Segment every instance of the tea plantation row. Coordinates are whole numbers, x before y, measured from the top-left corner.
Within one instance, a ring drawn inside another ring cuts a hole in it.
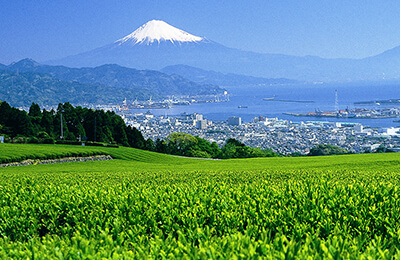
[[[113,158],[124,158],[105,162],[74,163],[0,168],[0,258],[72,259],[127,258],[184,258],[197,259],[220,258],[252,258],[263,257],[272,259],[303,258],[317,259],[330,258],[400,258],[400,175],[399,170],[400,158],[399,154],[373,155],[353,155],[311,158],[275,158],[213,161],[179,158],[131,149],[124,150],[97,148],[104,152],[114,153]]]

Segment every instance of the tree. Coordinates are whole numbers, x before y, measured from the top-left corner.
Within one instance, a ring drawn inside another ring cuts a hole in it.
[[[375,153],[392,153],[393,151],[391,149],[387,148],[382,144],[376,149]]]
[[[126,130],[129,146],[135,148],[144,149],[145,145],[145,140],[143,137],[143,136],[139,130],[134,127],[130,126],[128,126]]]
[[[239,141],[233,138],[229,138],[228,140],[227,138],[226,145],[231,145],[229,144],[240,147],[244,147],[245,145]]]
[[[301,157],[305,155],[299,152],[295,152],[288,155],[291,157]]]
[[[59,104],[57,110],[57,111],[53,120],[53,127],[56,133],[55,135],[59,138],[62,139],[60,138],[67,139],[65,138],[69,136],[69,133],[67,123],[68,118],[66,118],[66,116],[64,108],[64,104],[60,103]],[[67,114],[69,112],[68,110]],[[62,121],[62,125],[61,123]]]
[[[55,137],[54,128],[53,124],[54,110],[53,110],[49,112],[44,109],[43,108],[42,117],[40,123],[41,127],[43,128],[45,132],[54,137]]]
[[[232,143],[226,143],[222,149],[221,153],[219,158],[223,159],[236,158],[237,150],[237,146]]]
[[[187,155],[188,157],[188,152],[191,147],[198,143],[197,139],[191,135],[185,133],[179,132],[177,133],[173,133],[169,135],[166,139],[167,149],[168,153],[178,155]]]
[[[159,153],[165,153],[169,152],[167,150],[167,145],[165,141],[158,138],[157,137],[155,144],[155,151]]]
[[[330,155],[334,155],[349,154],[350,152],[343,148],[342,148],[328,144],[320,144],[313,148],[312,148],[308,154],[308,156],[317,156]]]
[[[110,117],[111,117],[113,129],[112,134],[113,132],[113,138],[117,143],[122,145],[125,146],[129,146],[128,138],[126,132],[126,125],[122,118],[114,113],[110,114],[107,115]]]
[[[41,118],[42,116],[41,110],[38,104],[37,104],[33,102],[29,109],[29,111],[28,115],[31,117],[37,117]]]
[[[192,157],[205,158],[211,158],[211,155],[205,151],[189,149],[190,150],[186,152],[186,156]]]
[[[33,126],[29,117],[26,112],[12,107],[6,102],[2,102],[0,105],[0,122],[3,126],[3,132],[13,137],[19,135],[29,136],[33,134]]]
[[[155,145],[152,139],[148,138],[145,142],[145,149],[151,151],[155,151],[156,149]]]
[[[190,149],[194,150],[201,151],[205,152],[204,156],[194,156],[197,157],[203,157],[208,158],[212,157],[213,158],[217,158],[220,152],[220,148],[218,146],[216,142],[211,143],[208,141],[197,136],[195,137],[197,140],[197,144],[193,147]]]
[[[0,124],[2,125],[1,132],[10,136],[22,135],[28,137],[32,137],[30,141],[40,140],[49,140],[53,142],[61,136],[61,126],[63,131],[63,138],[66,140],[71,140],[75,141],[78,137],[88,137],[89,140],[108,143],[116,143],[141,149],[155,150],[155,146],[151,139],[146,142],[143,137],[140,131],[133,127],[127,126],[122,118],[113,112],[107,112],[79,107],[74,107],[68,102],[59,104],[56,113],[54,110],[41,112],[39,106],[33,102],[30,108],[29,114],[24,111],[14,108],[5,102],[0,102]],[[50,136],[42,137],[38,137],[38,133],[44,133]]]
[[[221,151],[219,158],[223,159],[236,158],[244,158],[265,157],[274,157],[279,156],[271,150],[262,150],[258,148],[249,147],[237,140],[232,138],[229,138],[224,146]]]

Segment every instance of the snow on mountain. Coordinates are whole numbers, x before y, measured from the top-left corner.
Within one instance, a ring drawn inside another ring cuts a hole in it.
[[[117,41],[93,50],[51,61],[43,62],[52,65],[62,65],[72,67],[92,67],[107,64],[117,64],[129,68],[158,70],[168,66],[180,64],[203,69],[221,72],[226,74],[230,73],[267,78],[287,78],[304,81],[343,81],[368,80],[380,80],[384,74],[386,79],[400,79],[400,47],[394,49],[377,56],[357,60],[351,59],[327,59],[310,56],[302,57],[278,54],[262,54],[230,48],[202,37],[192,35],[182,30],[176,28],[163,21],[151,20],[132,33]]]
[[[159,20],[152,20],[143,25],[136,30],[132,33],[128,35],[123,38],[116,41],[119,45],[126,44],[136,45],[137,44],[144,44],[149,45],[155,42],[170,41],[171,43],[192,42],[198,42],[204,40],[204,38],[192,35],[184,31],[174,27],[163,21]]]

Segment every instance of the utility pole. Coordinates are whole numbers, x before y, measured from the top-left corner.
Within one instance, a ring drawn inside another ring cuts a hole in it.
[[[62,113],[64,112],[64,108],[63,108],[62,104],[61,104],[59,112],[60,112],[60,122],[61,120],[60,127],[61,131],[59,132],[61,132],[60,139],[62,140],[64,139],[63,130],[63,118]]]
[[[62,141],[63,139],[63,123],[62,110],[60,111],[61,125],[61,136],[60,137]]]
[[[94,132],[94,140],[96,143],[96,126],[97,116],[95,111],[95,117]]]

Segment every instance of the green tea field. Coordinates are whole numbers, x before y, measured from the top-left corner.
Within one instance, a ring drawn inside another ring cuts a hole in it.
[[[400,259],[400,154],[374,154],[289,158],[270,158],[219,160],[203,160],[176,157],[128,148],[87,147],[50,145],[30,145],[0,144],[0,161],[7,162],[28,159],[59,158],[67,156],[84,156],[98,154],[111,155],[115,160],[96,162],[80,162],[0,168],[0,259],[167,259],[171,258],[198,259],[264,259]]]

